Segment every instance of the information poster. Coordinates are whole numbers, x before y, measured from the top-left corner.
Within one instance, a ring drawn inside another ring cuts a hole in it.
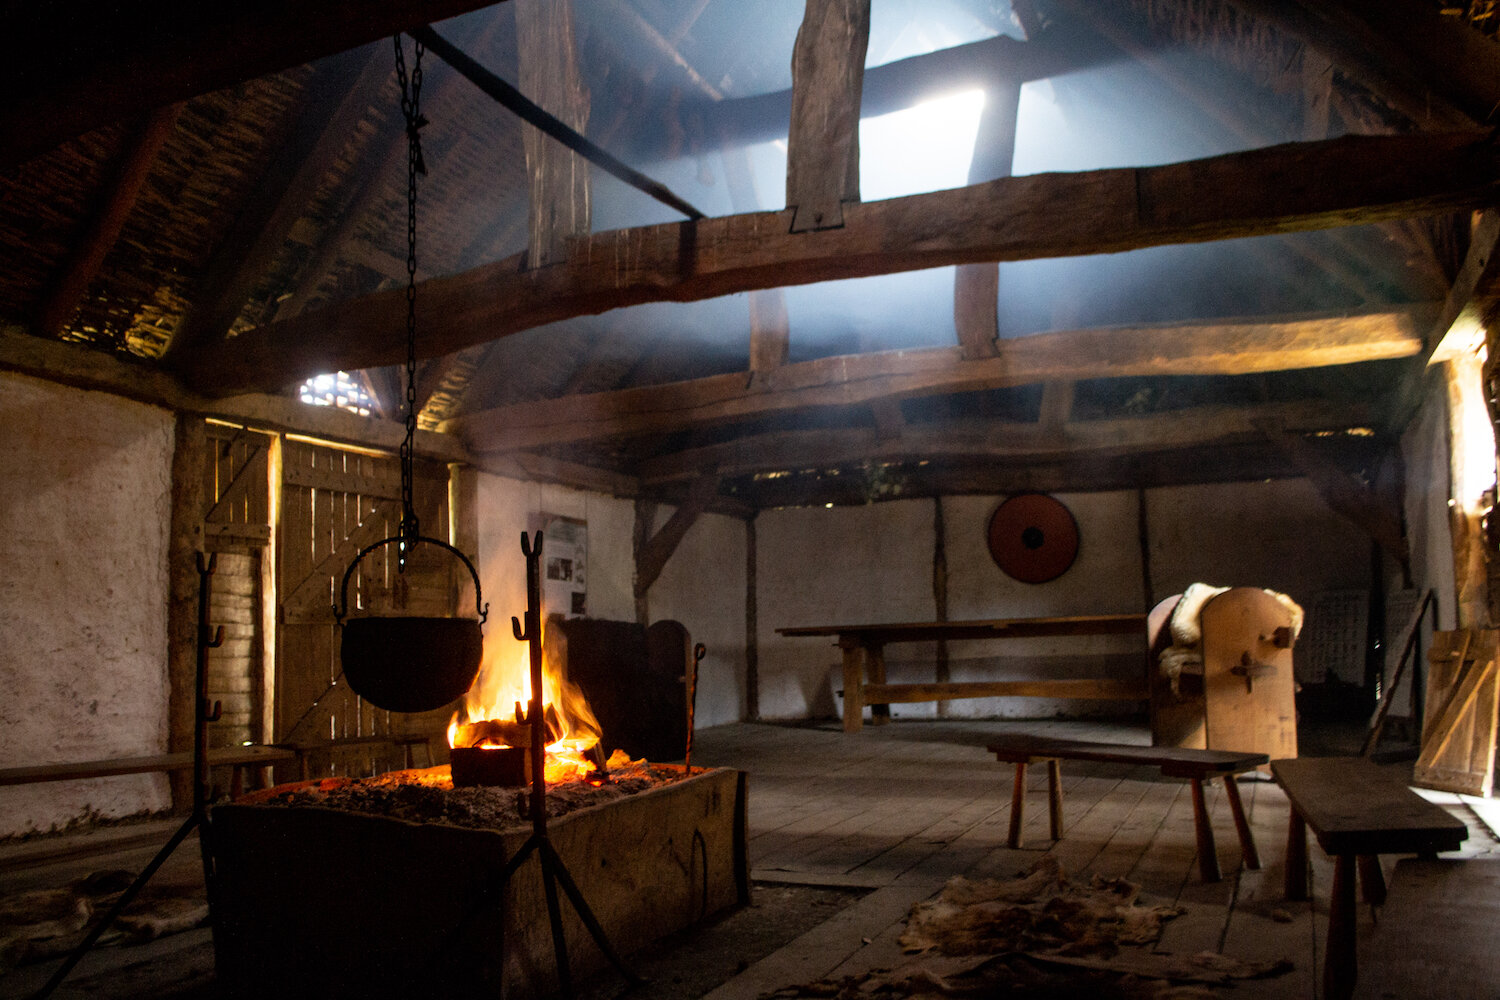
[[[542,555],[542,594],[544,615],[558,614],[566,618],[583,617],[587,612],[587,523],[581,519],[543,514],[541,519],[544,541]]]

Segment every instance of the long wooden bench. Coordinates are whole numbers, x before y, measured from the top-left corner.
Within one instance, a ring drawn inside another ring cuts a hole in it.
[[[1259,869],[1260,863],[1252,833],[1245,816],[1234,776],[1266,764],[1269,758],[1265,754],[1166,747],[1107,744],[1015,734],[996,737],[987,747],[1000,761],[1015,764],[1015,771],[1008,843],[1011,848],[1020,848],[1027,765],[1046,761],[1048,768],[1051,836],[1055,841],[1063,837],[1062,800],[1060,760],[1074,760],[1156,766],[1164,776],[1187,779],[1191,786],[1200,874],[1205,882],[1218,881],[1221,877],[1212,827],[1205,803],[1203,782],[1222,777],[1241,847],[1243,862],[1247,869]]]
[[[1307,829],[1312,829],[1321,848],[1335,860],[1324,973],[1325,1000],[1349,1000],[1357,979],[1355,892],[1356,868],[1366,901],[1378,905],[1385,901],[1386,889],[1378,860],[1379,854],[1413,854],[1430,858],[1440,851],[1458,849],[1469,833],[1466,823],[1413,792],[1400,777],[1362,757],[1280,759],[1271,763],[1272,774],[1285,791],[1291,807],[1287,846],[1285,893],[1289,900],[1308,899]]]
[[[0,786],[104,777],[131,774],[165,772],[191,769],[194,765],[194,754],[188,751],[163,754],[0,769]],[[253,745],[209,749],[208,756],[210,766],[233,766],[233,794],[238,795],[242,792],[245,769],[257,769],[299,759],[295,749],[278,746]]]

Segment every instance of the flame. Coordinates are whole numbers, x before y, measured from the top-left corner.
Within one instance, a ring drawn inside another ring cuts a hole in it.
[[[531,698],[529,645],[523,642],[502,651],[500,638],[492,642],[486,635],[480,671],[460,711],[456,711],[447,728],[449,746],[493,747],[530,745],[530,727],[523,720]],[[596,768],[588,753],[599,741],[602,730],[581,691],[565,677],[566,640],[548,641],[543,633],[542,700],[550,742],[546,745],[545,780],[550,783],[589,776]]]

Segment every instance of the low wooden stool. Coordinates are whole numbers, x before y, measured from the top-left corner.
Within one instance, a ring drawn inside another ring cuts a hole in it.
[[[987,747],[1001,761],[1016,765],[1008,843],[1011,848],[1020,848],[1027,765],[1046,761],[1048,767],[1051,838],[1061,839],[1063,831],[1060,761],[1064,759],[1157,766],[1164,776],[1187,779],[1191,784],[1200,875],[1205,883],[1221,880],[1212,827],[1206,809],[1203,782],[1216,777],[1223,778],[1246,869],[1260,869],[1258,854],[1233,776],[1267,764],[1267,754],[1195,749],[1106,744],[1016,734],[997,737]]]

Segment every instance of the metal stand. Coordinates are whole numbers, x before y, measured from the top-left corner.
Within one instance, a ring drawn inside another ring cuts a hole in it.
[[[211,790],[207,753],[208,745],[207,724],[220,719],[222,708],[217,701],[210,707],[208,699],[208,650],[220,646],[223,640],[223,626],[213,629],[209,622],[211,578],[216,568],[216,555],[196,554],[200,585],[197,636],[196,699],[194,719],[194,795],[192,811],[183,823],[90,932],[67,957],[43,987],[34,996],[34,1000],[44,1000],[52,994],[195,827],[201,827],[199,836],[210,914],[214,911],[215,885],[207,808]]]
[[[478,906],[460,924],[459,931],[492,900],[499,899],[503,907],[504,892],[512,877],[534,853],[539,859],[560,988],[565,998],[574,996],[557,888],[560,884],[578,916],[602,952],[634,988],[646,982],[631,971],[611,945],[604,930],[595,917],[548,836],[545,773],[546,722],[543,703],[541,607],[539,565],[544,536],[538,530],[533,547],[523,531],[520,545],[527,562],[527,606],[524,623],[512,617],[513,632],[517,640],[529,642],[531,695],[524,720],[531,728],[531,775],[530,816],[534,832],[498,874],[486,886]],[[502,983],[504,966],[502,939],[501,973]]]

